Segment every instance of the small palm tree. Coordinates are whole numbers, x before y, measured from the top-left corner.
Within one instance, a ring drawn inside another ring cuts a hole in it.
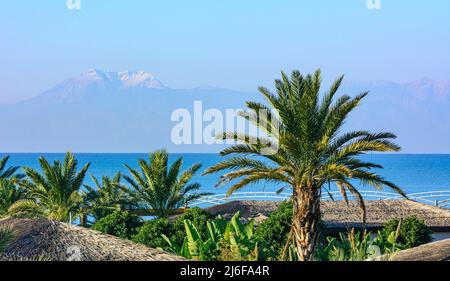
[[[0,254],[2,254],[13,240],[14,240],[15,236],[12,227],[8,226],[1,226],[0,229]]]
[[[26,190],[20,187],[14,179],[0,179],[0,218],[9,215],[10,210],[11,206],[17,202],[22,200],[29,199],[29,195]]]
[[[267,133],[267,137],[256,137],[236,132],[225,132],[220,138],[240,141],[239,143],[223,150],[220,155],[236,155],[206,170],[206,174],[226,171],[219,184],[224,184],[234,180],[239,180],[228,190],[230,194],[250,184],[262,181],[285,184],[292,188],[294,208],[293,221],[285,250],[294,248],[299,260],[310,260],[314,251],[318,235],[318,227],[320,219],[320,201],[322,189],[334,182],[347,202],[347,191],[354,195],[363,210],[363,222],[365,218],[364,200],[354,184],[354,180],[378,188],[386,186],[404,195],[400,188],[373,172],[372,168],[383,168],[377,164],[363,161],[358,156],[365,153],[375,151],[380,152],[397,151],[401,148],[389,140],[397,137],[391,133],[379,133],[375,134],[365,131],[354,131],[341,134],[343,124],[352,110],[358,106],[367,93],[352,98],[346,95],[334,99],[344,77],[337,79],[325,95],[320,95],[321,80],[320,69],[312,75],[302,76],[299,71],[294,71],[290,78],[282,72],[282,80],[275,80],[276,96],[262,86],[258,89],[266,99],[269,106],[255,102],[247,102],[247,106],[251,111],[240,114]],[[253,158],[245,156],[258,156]]]
[[[200,188],[200,184],[196,183],[189,183],[189,182],[202,165],[196,164],[182,173],[180,170],[183,162],[182,158],[177,159],[169,168],[168,163],[169,154],[165,151],[161,150],[149,154],[149,161],[139,160],[140,172],[125,164],[131,175],[123,178],[130,184],[132,189],[128,191],[134,205],[133,209],[136,213],[140,210],[148,211],[158,217],[168,217],[175,210],[202,196],[210,194],[208,193],[192,193]]]
[[[90,176],[95,185],[95,188],[88,185],[84,185],[86,190],[83,194],[85,208],[88,214],[92,216],[96,221],[112,213],[117,210],[121,210],[125,209],[125,206],[129,204],[129,198],[127,193],[121,183],[122,173],[117,173],[112,179],[108,176],[104,176],[101,183],[97,178],[92,175]]]
[[[0,160],[0,180],[3,179],[7,179],[13,177],[17,178],[18,179],[23,178],[23,176],[22,174],[18,174],[14,175],[16,172],[20,167],[15,166],[6,168],[6,165],[9,159],[9,156],[6,156],[1,159]]]
[[[77,168],[78,162],[72,153],[66,153],[63,163],[57,160],[51,165],[44,157],[38,158],[43,174],[31,168],[27,167],[23,168],[25,175],[28,177],[20,183],[27,191],[32,199],[30,200],[22,200],[15,203],[12,207],[15,210],[20,210],[22,213],[25,208],[33,211],[31,212],[40,212],[47,218],[60,221],[68,222],[71,216],[75,219],[80,213],[82,198],[80,191],[86,173],[90,164],[86,164],[78,173]]]

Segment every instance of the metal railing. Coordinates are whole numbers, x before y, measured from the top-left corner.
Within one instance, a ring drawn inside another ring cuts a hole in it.
[[[281,193],[271,192],[263,192],[265,191],[258,192],[241,192],[235,193],[229,196],[225,194],[219,194],[204,196],[192,202],[188,207],[215,205],[223,204],[228,202],[242,200],[256,200],[279,201],[285,200],[290,198],[293,194],[286,192]],[[407,194],[408,199],[430,205],[446,208],[450,208],[450,190],[444,191],[437,191],[423,192]],[[397,193],[392,192],[388,192],[368,190],[361,190],[360,193],[365,200],[400,200],[405,198]],[[338,191],[334,191],[329,193],[323,193],[321,199],[324,200],[331,200],[330,194],[334,200],[342,200],[343,198],[342,194]],[[349,200],[355,199],[350,193],[348,196]]]

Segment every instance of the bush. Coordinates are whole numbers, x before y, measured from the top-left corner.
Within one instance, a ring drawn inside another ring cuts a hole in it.
[[[134,242],[143,244],[149,247],[156,248],[162,248],[166,246],[167,242],[163,239],[162,234],[166,235],[167,237],[171,237],[173,234],[173,228],[168,219],[162,218],[146,221],[137,234],[132,237]]]
[[[101,219],[94,223],[91,229],[99,231],[103,233],[108,234],[127,239],[131,239],[133,235],[137,234],[138,228],[142,226],[143,223],[140,217],[131,214],[127,212],[119,211],[115,211],[115,212]]]
[[[140,243],[153,248],[162,248],[167,246],[167,242],[162,237],[163,234],[172,240],[176,244],[182,244],[186,235],[184,221],[188,220],[195,224],[199,232],[204,239],[207,235],[207,221],[213,217],[207,212],[199,208],[193,208],[188,210],[180,216],[172,223],[167,219],[157,219],[146,221],[136,234],[131,238],[135,242]]]
[[[255,236],[260,245],[263,250],[263,255],[269,260],[276,260],[281,254],[284,247],[291,227],[293,207],[292,203],[285,202],[280,205],[278,209],[270,214],[268,218],[261,223],[256,229]]]
[[[168,236],[177,244],[182,244],[184,239],[186,236],[184,221],[187,220],[191,221],[193,225],[195,225],[199,233],[201,234],[202,238],[206,239],[207,233],[207,221],[213,219],[213,216],[204,210],[196,207],[196,208],[189,209],[183,214],[175,220],[172,226],[173,228],[173,232],[172,236]]]
[[[431,231],[424,221],[417,218],[413,216],[402,219],[399,235],[397,239],[398,244],[405,248],[410,248],[418,246],[427,243],[431,242],[432,238],[431,235]],[[396,231],[399,223],[399,219],[392,219],[386,223],[383,227],[382,233],[386,234]]]

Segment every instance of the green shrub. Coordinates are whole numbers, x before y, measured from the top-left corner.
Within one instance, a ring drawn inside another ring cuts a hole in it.
[[[404,248],[409,248],[418,246],[427,243],[431,242],[432,238],[430,229],[423,221],[414,216],[406,218],[402,220],[399,234],[397,241],[397,243]],[[383,227],[382,233],[387,234],[396,231],[399,223],[399,219],[392,219],[386,223]]]
[[[173,232],[172,236],[168,236],[177,244],[182,244],[184,239],[186,236],[184,221],[187,220],[191,221],[193,225],[195,225],[202,238],[207,239],[207,221],[213,219],[213,216],[204,210],[200,208],[196,207],[196,208],[189,209],[183,214],[174,221],[172,226],[173,228]]]
[[[173,228],[168,219],[161,218],[157,219],[146,221],[137,234],[132,237],[134,242],[143,244],[149,247],[156,248],[164,248],[167,244],[162,235],[164,234],[168,237],[172,237],[173,233]]]
[[[281,254],[284,247],[291,227],[293,207],[292,203],[285,202],[280,205],[278,209],[270,214],[268,218],[261,223],[257,228],[255,234],[256,239],[261,246],[264,256],[269,260],[277,260]]]
[[[164,235],[177,244],[181,245],[183,242],[186,236],[184,221],[187,220],[191,221],[197,228],[202,237],[206,238],[207,234],[207,221],[213,217],[207,212],[199,208],[193,208],[188,210],[171,223],[168,219],[157,219],[146,221],[143,225],[131,239],[135,242],[140,243],[153,248],[161,248],[167,246],[166,242],[163,238]]]
[[[137,216],[131,214],[127,212],[119,211],[115,211],[115,212],[97,221],[92,227],[92,229],[108,234],[127,239],[131,239],[133,235],[137,234],[138,228],[142,226],[143,222],[141,218]]]

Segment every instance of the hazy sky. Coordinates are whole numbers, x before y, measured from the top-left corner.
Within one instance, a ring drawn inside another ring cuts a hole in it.
[[[24,99],[40,93],[59,82],[91,68],[111,70],[143,70],[151,72],[170,87],[181,88],[211,85],[244,90],[253,90],[260,84],[266,85],[283,69],[288,71],[296,67],[307,72],[319,67],[323,69],[325,80],[344,72],[350,80],[377,80],[410,81],[426,76],[432,79],[450,79],[450,0],[381,0],[382,10],[369,10],[365,0],[332,1],[328,0],[293,1],[281,0],[178,0],[141,1],[135,0],[81,0],[81,10],[68,10],[65,0],[12,0],[2,2],[0,8],[0,102],[9,102]]]

